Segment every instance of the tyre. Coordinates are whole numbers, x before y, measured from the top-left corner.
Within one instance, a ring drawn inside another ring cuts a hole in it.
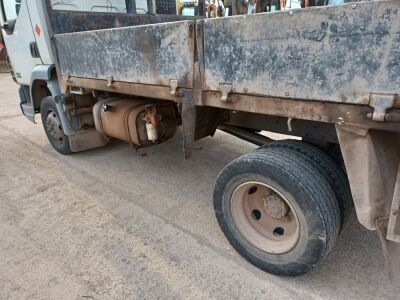
[[[43,99],[41,105],[41,118],[44,129],[48,139],[50,143],[56,151],[62,154],[66,155],[71,153],[71,151],[68,136],[64,133],[61,122],[56,105],[53,99],[54,98],[50,96]]]
[[[217,177],[214,192],[214,205],[215,213],[221,228],[231,245],[247,260],[264,271],[281,276],[297,276],[305,274],[321,263],[335,243],[340,229],[340,208],[330,184],[315,166],[307,159],[296,151],[289,149],[273,147],[266,147],[247,154],[235,160],[226,166]]]
[[[341,231],[346,224],[347,224],[354,206],[348,179],[343,170],[333,158],[313,145],[297,140],[283,140],[285,141],[280,141],[268,143],[265,147],[286,149],[290,149],[296,152],[311,163],[325,178],[329,183],[335,194],[339,205],[341,218]]]

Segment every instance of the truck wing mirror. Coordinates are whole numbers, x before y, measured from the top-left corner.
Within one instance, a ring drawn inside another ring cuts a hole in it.
[[[1,24],[1,29],[3,29],[6,33],[8,35],[14,34],[13,33],[15,26],[16,20],[10,20],[6,22],[2,25]]]

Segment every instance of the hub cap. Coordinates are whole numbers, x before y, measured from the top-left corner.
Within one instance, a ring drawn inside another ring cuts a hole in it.
[[[285,197],[275,189],[268,185],[260,182],[248,182],[240,185],[234,192],[231,199],[231,211],[235,224],[243,236],[253,245],[263,251],[274,254],[278,254],[287,253],[295,247],[298,241],[300,234],[298,217],[295,211]]]
[[[52,140],[56,142],[61,143],[63,142],[63,133],[60,120],[59,119],[57,115],[54,111],[50,110],[47,117],[46,123],[46,127],[49,134]]]

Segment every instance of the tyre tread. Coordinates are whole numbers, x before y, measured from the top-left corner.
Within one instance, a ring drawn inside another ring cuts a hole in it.
[[[339,205],[341,213],[341,222],[340,231],[347,224],[353,207],[353,202],[349,183],[346,175],[339,165],[337,164],[335,160],[326,153],[311,144],[302,141],[294,140],[284,140],[282,141],[272,142],[262,147],[291,149],[300,153],[309,159],[320,171],[330,183],[336,195]]]

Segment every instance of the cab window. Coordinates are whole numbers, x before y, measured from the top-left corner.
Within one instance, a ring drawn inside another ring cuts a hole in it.
[[[21,0],[1,0],[1,7],[2,11],[5,21],[15,20],[17,17],[18,16],[21,5]]]

